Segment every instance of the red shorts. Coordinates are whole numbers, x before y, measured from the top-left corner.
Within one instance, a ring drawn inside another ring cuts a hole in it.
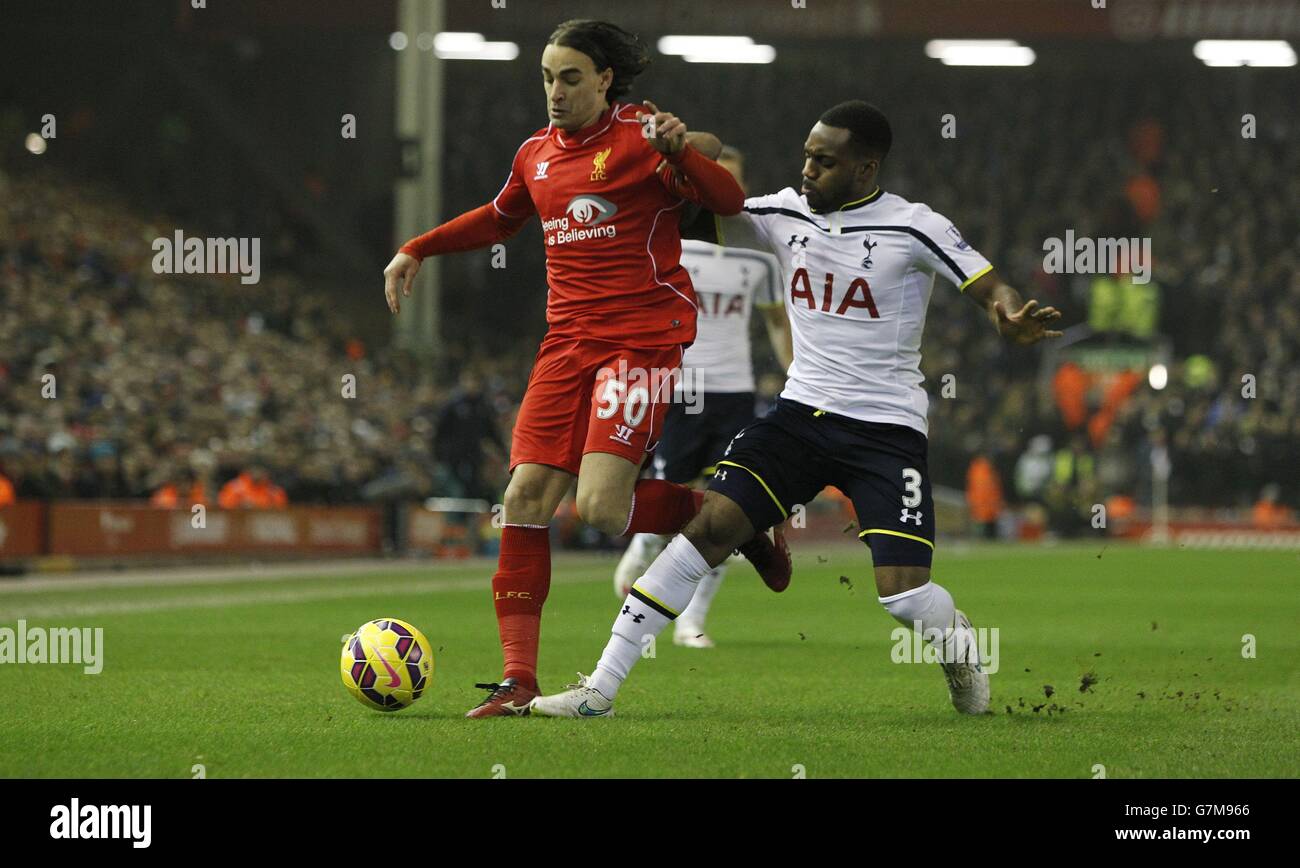
[[[680,345],[650,348],[626,347],[608,341],[548,335],[541,344],[513,430],[510,470],[525,462],[551,466],[577,475],[584,453],[602,452],[620,455],[639,467],[661,435],[664,419],[684,352]]]

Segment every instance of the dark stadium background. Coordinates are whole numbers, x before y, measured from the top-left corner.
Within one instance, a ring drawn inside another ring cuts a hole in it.
[[[1173,522],[1294,529],[1300,413],[1300,160],[1296,69],[1206,68],[1190,50],[1200,36],[1296,37],[1300,18],[1292,3],[1271,3],[1274,18],[1210,15],[1197,0],[1114,3],[1106,12],[1062,0],[811,2],[797,30],[771,11],[785,2],[713,3],[509,2],[506,11],[458,0],[448,3],[446,27],[519,43],[515,62],[445,61],[441,219],[487,202],[501,186],[517,146],[545,120],[536,60],[553,25],[565,17],[606,16],[642,34],[655,61],[633,91],[743,149],[754,194],[797,184],[804,135],[823,109],[845,98],[868,98],[892,118],[896,145],[884,168],[883,187],[944,212],[1023,294],[1063,309],[1071,345],[1052,350],[1006,348],[974,307],[940,279],[928,314],[924,368],[931,393],[931,478],[948,492],[947,532],[990,533],[960,503],[974,467],[992,470],[1002,489],[1002,536],[1087,533],[1093,504],[1108,503],[1138,529],[1152,522],[1152,451],[1168,447]],[[508,243],[509,268],[492,269],[488,252],[449,257],[441,264],[438,339],[395,347],[380,272],[402,239],[394,228],[394,185],[402,172],[402,147],[394,133],[398,54],[387,43],[399,20],[396,2],[214,2],[161,2],[8,4],[0,93],[0,468],[23,503],[112,498],[140,502],[190,468],[215,491],[250,464],[261,463],[294,503],[417,503],[430,496],[500,500],[510,423],[544,327],[544,256],[535,224]],[[1088,236],[1151,237],[1154,254],[1152,328],[1131,330],[1094,309],[1094,275],[1044,274],[1042,241],[1070,230]],[[152,274],[149,240],[179,228],[188,235],[262,238],[262,280]],[[770,65],[691,64],[652,51],[661,34],[742,32],[778,49]],[[947,68],[923,53],[928,37],[1016,37],[1038,54],[1027,68]],[[1104,388],[1084,394],[1082,421],[1062,412],[1063,363],[1099,372],[1118,358],[1140,379],[1126,398],[1107,405]],[[47,111],[57,117],[58,135],[39,156],[24,145]],[[57,374],[60,399],[41,398],[41,374]],[[357,374],[357,398],[340,400],[339,376]],[[464,395],[481,383],[489,426]],[[339,137],[341,114],[356,114],[358,138]],[[1152,389],[1146,370],[1165,363],[1168,387]],[[941,116],[955,114],[957,138],[940,137]],[[956,375],[956,398],[939,397],[943,375]],[[1257,117],[1257,137],[1241,137],[1245,113]],[[1255,380],[1256,397],[1242,397],[1244,375]]]

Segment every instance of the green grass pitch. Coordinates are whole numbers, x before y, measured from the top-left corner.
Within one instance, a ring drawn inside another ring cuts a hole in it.
[[[891,662],[893,622],[876,601],[866,550],[801,544],[795,538],[795,583],[782,596],[768,593],[745,563],[733,566],[715,604],[709,630],[720,646],[711,651],[676,648],[666,630],[654,658],[642,661],[620,696],[612,720],[462,719],[483,694],[472,683],[498,679],[500,660],[488,587],[490,563],[397,567],[383,573],[148,586],[31,590],[0,584],[0,625],[103,627],[105,668],[93,677],[76,665],[0,664],[0,777],[191,777],[199,764],[209,777],[786,777],[964,776],[1089,778],[1103,765],[1106,777],[1300,776],[1300,593],[1300,560],[1294,552],[1212,552],[1095,545],[1052,548],[941,548],[934,573],[978,626],[1000,630],[991,714],[969,719],[952,710],[938,666]],[[432,689],[411,708],[393,715],[369,711],[346,694],[338,674],[340,638],[366,620],[387,615],[410,620],[428,635],[437,659]],[[589,670],[605,643],[617,605],[609,582],[614,557],[558,555],[543,623],[541,683],[553,692]],[[1247,633],[1254,638],[1254,658],[1243,656]]]

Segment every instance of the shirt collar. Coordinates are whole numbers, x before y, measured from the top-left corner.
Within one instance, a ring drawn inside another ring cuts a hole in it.
[[[558,142],[564,147],[573,147],[582,145],[605,132],[612,124],[613,116],[622,105],[616,102],[603,112],[593,124],[571,133],[557,127],[556,132]]]
[[[845,204],[834,211],[845,211],[857,208],[871,203],[879,199],[883,195],[883,191],[878,185],[873,192],[865,197],[853,201]],[[827,213],[810,207],[810,211],[815,214]]]

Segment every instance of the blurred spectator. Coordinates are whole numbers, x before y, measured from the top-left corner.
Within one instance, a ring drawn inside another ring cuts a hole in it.
[[[180,508],[188,508],[197,504],[208,505],[209,499],[205,484],[191,471],[187,469],[174,475],[155,490],[150,499],[151,506],[171,509]]]
[[[1052,382],[1057,407],[1067,430],[1074,430],[1082,426],[1087,418],[1087,395],[1090,384],[1090,377],[1074,362],[1066,362],[1057,369]]]
[[[263,466],[255,464],[225,484],[219,493],[218,502],[222,509],[252,508],[257,509],[275,509],[284,508],[288,503],[284,490],[270,481]]]
[[[508,451],[500,438],[493,415],[484,397],[480,377],[471,367],[461,372],[458,391],[438,415],[433,446],[434,455],[449,472],[462,497],[492,499],[495,493],[485,484],[482,473],[484,458],[484,443],[490,444],[501,454]]]
[[[1277,484],[1270,484],[1264,487],[1259,500],[1255,504],[1252,510],[1252,523],[1256,528],[1265,529],[1274,528],[1294,523],[1294,511],[1278,503],[1280,488]]]
[[[1026,501],[1039,500],[1053,474],[1053,463],[1051,453],[1051,439],[1049,435],[1041,434],[1031,438],[1028,447],[1018,459],[1015,470],[1015,489],[1018,497]]]
[[[1003,509],[1003,495],[1002,486],[995,467],[986,455],[980,454],[971,461],[967,472],[966,495],[968,507],[976,536],[992,539],[996,536],[997,520]]]
[[[12,483],[4,473],[0,470],[0,508],[6,507],[16,502],[15,488]]]

